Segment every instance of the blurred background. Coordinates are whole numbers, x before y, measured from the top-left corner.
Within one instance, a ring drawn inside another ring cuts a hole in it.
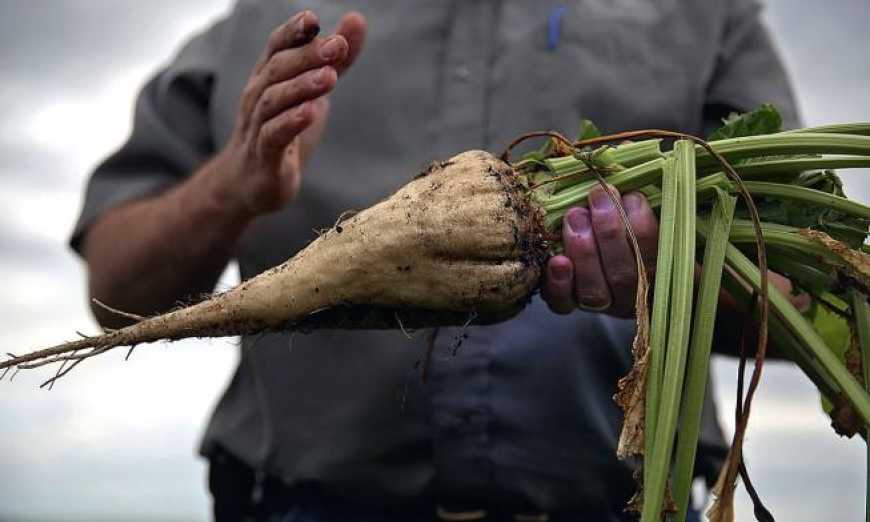
[[[152,0],[145,2],[110,0],[1,0],[0,15],[0,280],[5,281],[0,306],[0,351],[24,351],[68,339],[73,331],[96,332],[96,327],[87,311],[84,268],[66,247],[67,236],[78,213],[84,181],[89,170],[127,137],[135,93],[150,73],[169,58],[186,37],[229,9],[231,0]],[[137,350],[127,363],[121,350],[91,360],[49,392],[37,386],[52,374],[48,371],[24,373],[0,385],[0,520],[205,520],[209,515],[204,463],[195,454],[206,419],[238,360],[232,340],[154,345]],[[764,501],[780,521],[861,520],[864,512],[865,456],[863,442],[837,438],[822,415],[816,392],[796,369],[781,363],[769,363],[756,401],[745,450],[751,475]],[[806,125],[870,120],[870,59],[870,32],[866,31],[866,0],[838,0],[796,3],[789,0],[767,0],[765,15],[791,73]],[[714,370],[723,425],[733,430],[736,363],[719,357]],[[870,203],[870,172],[844,172],[849,196]],[[752,520],[751,508],[741,488],[737,520]],[[238,277],[231,268],[221,284],[230,285]]]

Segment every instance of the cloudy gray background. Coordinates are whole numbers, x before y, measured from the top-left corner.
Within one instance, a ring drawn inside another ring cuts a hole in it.
[[[98,159],[122,141],[129,129],[131,106],[136,89],[156,66],[166,61],[184,37],[227,9],[231,0],[148,1],[120,0],[1,0],[0,9],[0,278],[5,286],[0,303],[0,348],[4,351],[21,351],[67,339],[73,330],[96,330],[87,310],[82,265],[65,249],[66,238],[78,210],[85,175]],[[195,448],[207,416],[237,359],[228,340],[152,346],[138,351],[127,364],[119,352],[89,362],[50,393],[35,387],[48,373],[19,375],[13,383],[0,384],[0,520],[202,520],[209,510],[203,463],[195,457]],[[770,363],[757,401],[745,452],[758,489],[780,521],[858,520],[863,516],[864,448],[861,442],[839,439],[828,427],[813,390],[792,367]],[[768,0],[767,16],[795,82],[807,124],[870,120],[870,99],[868,95],[870,34],[866,30],[866,0],[837,0],[799,3],[788,0]],[[732,428],[735,364],[718,360],[715,371],[725,425]],[[852,196],[870,202],[870,183],[861,180],[862,173],[848,173],[847,182]],[[751,520],[746,498],[742,497],[737,520]]]

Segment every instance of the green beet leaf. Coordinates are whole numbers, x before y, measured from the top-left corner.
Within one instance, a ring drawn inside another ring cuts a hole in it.
[[[751,136],[776,133],[782,130],[782,119],[777,109],[772,104],[764,104],[756,110],[741,114],[734,112],[723,120],[724,125],[710,134],[707,141],[713,141],[746,136]]]
[[[578,141],[590,139],[598,137],[602,135],[601,131],[598,128],[591,120],[583,118],[580,122],[579,128]]]

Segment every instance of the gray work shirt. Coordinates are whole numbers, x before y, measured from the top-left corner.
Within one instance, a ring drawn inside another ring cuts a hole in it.
[[[312,230],[333,223],[342,210],[368,207],[403,184],[430,162],[474,147],[498,152],[517,135],[530,130],[555,129],[573,135],[582,116],[593,120],[605,131],[660,127],[700,134],[727,108],[746,110],[768,101],[780,106],[790,124],[796,122],[795,106],[782,66],[759,19],[754,1],[627,0],[537,1],[506,0],[274,1],[241,1],[226,18],[193,39],[144,88],[137,103],[132,138],[94,172],[72,243],[75,248],[98,215],[131,199],[158,193],[183,180],[227,141],[235,121],[241,91],[270,31],[299,9],[316,11],[328,30],[348,8],[360,10],[370,21],[365,50],[331,97],[331,118],[322,142],[306,171],[300,196],[284,210],[258,219],[242,238],[238,258],[245,279],[292,256],[316,236]],[[305,335],[271,335],[243,339],[240,365],[211,419],[202,448],[206,455],[219,445],[256,468],[292,484],[315,480],[336,494],[387,505],[428,493],[479,504],[489,502],[550,510],[576,508],[619,512],[633,489],[631,463],[617,461],[614,451],[622,416],[611,399],[617,379],[629,369],[633,322],[580,312],[555,316],[537,297],[517,318],[496,326],[443,330],[438,338],[427,385],[422,385],[415,364],[423,358],[425,337],[420,331],[409,341],[401,331],[320,331]],[[721,438],[712,415],[705,424],[704,451],[721,448]]]

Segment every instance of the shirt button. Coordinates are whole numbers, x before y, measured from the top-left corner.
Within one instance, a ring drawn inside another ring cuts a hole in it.
[[[469,80],[471,76],[471,71],[469,67],[464,65],[460,65],[455,68],[454,73],[455,77],[459,80],[464,82]]]

